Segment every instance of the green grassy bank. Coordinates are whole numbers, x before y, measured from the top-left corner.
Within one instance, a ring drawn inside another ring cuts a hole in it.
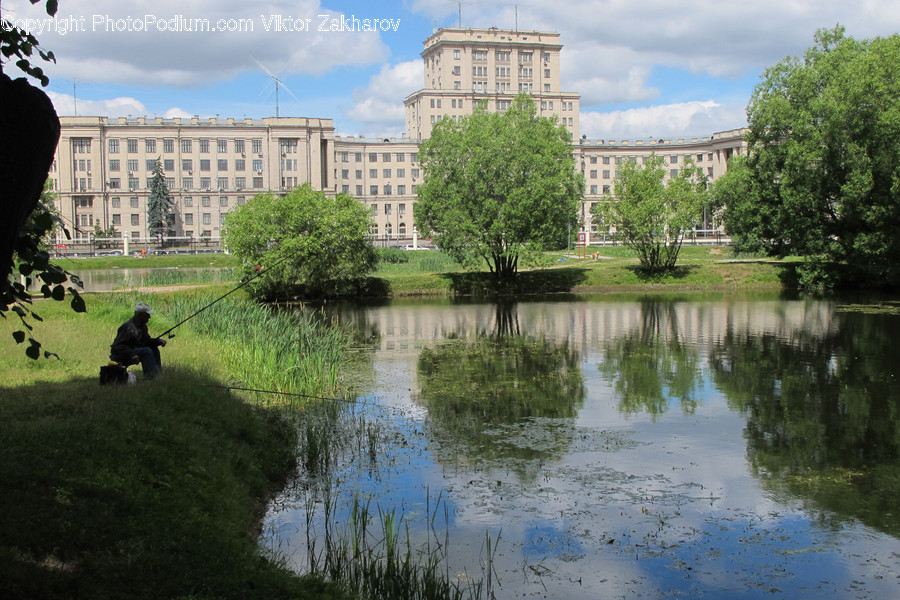
[[[268,407],[213,386],[236,381],[221,339],[183,327],[163,351],[165,373],[161,378],[128,386],[98,386],[98,367],[107,362],[108,346],[118,324],[130,316],[132,296],[90,295],[87,314],[75,314],[63,303],[37,301],[35,308],[44,320],[36,329],[38,339],[62,358],[32,361],[11,341],[12,319],[0,320],[0,482],[0,515],[0,598],[343,598],[339,587],[291,573],[276,557],[262,557],[255,540],[267,499],[295,471],[297,429],[285,416],[285,409]],[[142,296],[158,310],[151,323],[151,333],[172,325],[175,297]]]

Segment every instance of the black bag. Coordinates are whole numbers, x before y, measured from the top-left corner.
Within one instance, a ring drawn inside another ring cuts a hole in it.
[[[123,384],[128,382],[128,373],[126,367],[116,364],[112,364],[100,367],[100,385],[113,384]]]

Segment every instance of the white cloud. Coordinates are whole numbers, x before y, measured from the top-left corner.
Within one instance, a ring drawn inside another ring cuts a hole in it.
[[[74,77],[105,83],[195,87],[229,79],[243,72],[256,72],[260,69],[251,58],[251,54],[279,74],[319,75],[340,67],[378,64],[388,57],[389,51],[378,32],[318,32],[319,16],[340,14],[320,6],[319,0],[270,0],[264,3],[248,3],[241,0],[196,0],[188,4],[180,0],[123,3],[118,0],[93,0],[88,8],[77,3],[61,3],[55,29],[43,31],[39,38],[42,46],[55,52],[58,63],[46,68],[52,78],[70,79]],[[42,6],[31,7],[27,0],[10,0],[3,3],[4,15],[14,19],[46,19]],[[67,24],[65,35],[61,35],[63,22]]]
[[[353,91],[353,106],[347,111],[346,116],[363,127],[362,135],[380,137],[396,137],[401,135],[405,128],[405,109],[402,100],[410,94],[422,88],[423,67],[421,59],[390,65],[386,65],[370,79],[369,84],[364,88],[359,88]]]
[[[132,97],[122,97],[103,100],[91,100],[77,99],[73,95],[56,93],[51,91],[47,93],[51,100],[58,115],[65,116],[71,116],[76,115],[76,107],[78,115],[102,116],[113,117],[134,115],[135,116],[143,116],[148,114],[146,106],[140,101]]]
[[[580,116],[581,132],[590,139],[599,140],[622,140],[682,138],[693,136],[707,136],[719,131],[735,129],[746,125],[746,118],[743,106],[723,105],[713,101],[695,101],[689,102],[606,112],[582,112]]]

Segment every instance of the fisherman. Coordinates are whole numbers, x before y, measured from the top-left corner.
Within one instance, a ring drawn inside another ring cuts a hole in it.
[[[126,366],[140,363],[144,374],[147,379],[152,379],[162,371],[159,347],[166,345],[166,341],[159,338],[150,338],[147,325],[153,312],[145,302],[138,302],[135,307],[134,316],[120,326],[114,341],[111,346],[110,359]]]

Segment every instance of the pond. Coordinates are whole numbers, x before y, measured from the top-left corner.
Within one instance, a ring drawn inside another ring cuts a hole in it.
[[[233,269],[229,268],[157,268],[148,268],[97,269],[80,271],[73,270],[74,274],[80,279],[83,285],[83,291],[90,292],[106,292],[124,288],[188,284],[211,283],[225,281],[235,281],[237,278]],[[40,284],[36,281],[34,288],[39,290]]]
[[[373,515],[396,514],[413,548],[440,547],[452,579],[487,582],[495,598],[701,597],[706,598],[883,598],[900,596],[900,392],[896,381],[900,335],[900,302],[718,296],[603,296],[494,304],[399,300],[383,306],[334,308],[336,315],[362,332],[359,402],[342,409],[361,441],[344,447],[325,479],[304,472],[270,507],[262,542],[302,571],[330,541],[335,523],[347,523],[362,501]]]

